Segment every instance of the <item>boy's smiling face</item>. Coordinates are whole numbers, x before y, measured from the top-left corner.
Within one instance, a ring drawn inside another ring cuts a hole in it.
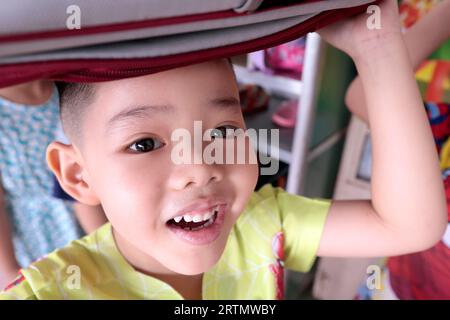
[[[234,75],[227,60],[216,60],[146,76],[96,84],[94,101],[88,106],[89,111],[83,120],[83,146],[77,149],[82,159],[82,176],[94,196],[102,205],[107,216],[113,227],[115,239],[122,253],[132,265],[147,272],[163,274],[178,273],[188,275],[199,274],[211,268],[219,259],[225,246],[230,230],[244,208],[256,184],[258,172],[257,164],[175,164],[171,157],[175,142],[171,141],[172,132],[180,128],[188,129],[194,140],[194,121],[201,121],[203,133],[206,129],[245,128],[239,102],[239,95]],[[184,230],[185,224],[174,224],[173,217],[187,215],[206,218],[212,215],[208,225],[196,231]],[[210,142],[203,142],[203,149]],[[247,152],[253,152],[252,148],[247,148]]]

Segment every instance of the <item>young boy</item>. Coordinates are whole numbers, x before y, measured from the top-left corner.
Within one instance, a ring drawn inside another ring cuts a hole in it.
[[[329,201],[308,199],[266,186],[254,193],[258,167],[253,164],[236,164],[174,163],[172,150],[175,146],[170,135],[181,128],[194,135],[194,121],[200,121],[212,139],[191,153],[195,155],[218,141],[237,138],[222,135],[229,129],[245,127],[238,99],[238,91],[232,70],[226,60],[211,61],[146,76],[103,83],[68,85],[62,95],[62,116],[64,129],[73,144],[51,143],[46,158],[65,191],[80,202],[91,205],[101,204],[110,222],[91,235],[78,241],[21,271],[19,277],[0,296],[6,299],[266,299],[282,298],[283,267],[306,272],[316,256],[373,256],[394,255],[426,249],[439,241],[446,226],[446,207],[439,166],[430,131],[400,32],[396,0],[387,0],[380,4],[382,29],[368,30],[365,14],[322,30],[321,35],[332,44],[345,51],[354,59],[364,86],[372,132],[374,160],[371,201]],[[253,150],[247,146],[246,152],[251,159]]]

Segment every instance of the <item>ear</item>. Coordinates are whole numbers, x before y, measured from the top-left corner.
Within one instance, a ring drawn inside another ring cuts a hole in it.
[[[99,205],[100,203],[99,199],[86,180],[86,173],[82,164],[82,160],[80,155],[73,145],[68,145],[58,142],[52,142],[47,148],[46,157],[48,165],[56,177],[62,189],[72,197],[81,203],[92,206]]]

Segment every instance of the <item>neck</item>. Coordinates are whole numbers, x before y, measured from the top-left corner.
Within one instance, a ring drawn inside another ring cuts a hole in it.
[[[46,103],[50,99],[53,92],[53,82],[48,80],[37,80],[34,81],[9,87],[0,89],[0,96],[6,99],[16,103],[32,105],[40,105]]]

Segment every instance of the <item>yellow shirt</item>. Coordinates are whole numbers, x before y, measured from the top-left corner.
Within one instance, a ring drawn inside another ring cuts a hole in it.
[[[253,193],[245,209],[232,229],[223,254],[216,265],[211,269],[204,273],[202,293],[204,299],[269,299],[282,298],[283,286],[283,268],[306,272],[313,264],[331,201],[319,199],[312,199],[290,194],[279,188],[266,185],[258,191]],[[67,246],[52,253],[22,270],[20,275],[8,289],[0,293],[0,299],[182,299],[182,296],[167,284],[157,279],[136,271],[124,258],[117,249],[112,233],[111,225],[108,223],[90,235],[72,242]]]

